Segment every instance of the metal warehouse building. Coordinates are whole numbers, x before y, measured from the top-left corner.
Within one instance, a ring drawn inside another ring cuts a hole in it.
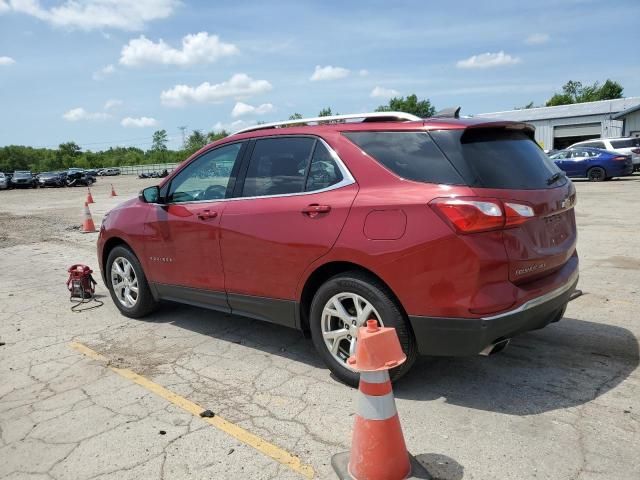
[[[473,115],[476,117],[501,119],[526,122],[536,126],[535,138],[544,149],[548,150],[565,148],[576,142],[593,138],[607,137],[640,136],[640,96],[618,99],[549,107],[543,107]]]

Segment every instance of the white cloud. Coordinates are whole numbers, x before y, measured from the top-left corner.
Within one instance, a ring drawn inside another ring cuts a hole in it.
[[[123,127],[131,128],[135,128],[152,127],[157,125],[159,123],[153,118],[143,116],[138,118],[126,117],[120,122]]]
[[[516,64],[522,61],[518,58],[504,53],[504,50],[497,53],[486,53],[472,56],[467,59],[461,60],[456,63],[458,68],[469,69],[474,69],[489,68]]]
[[[377,86],[371,91],[370,96],[373,98],[390,98],[398,96],[399,92],[395,89],[387,88]]]
[[[4,0],[0,0],[0,14],[1,14],[9,10],[10,8],[10,6]]]
[[[231,117],[236,118],[245,115],[261,115],[272,112],[274,110],[274,106],[270,103],[265,103],[260,105],[256,107],[242,102],[237,102],[234,107],[231,113]]]
[[[122,105],[124,101],[117,99],[110,99],[105,102],[104,106],[104,110],[109,110],[117,107]]]
[[[66,120],[72,122],[87,120],[87,121],[104,120],[110,118],[110,114],[99,112],[89,112],[81,107],[77,107],[66,112],[61,116]]]
[[[104,67],[93,73],[92,78],[95,80],[101,80],[105,78],[107,76],[112,74],[116,71],[115,67],[111,64],[109,64]]]
[[[14,64],[15,62],[16,61],[12,58],[7,56],[0,56],[0,66],[9,66]]]
[[[216,35],[209,36],[208,32],[202,32],[195,34],[190,34],[183,37],[181,50],[170,46],[161,39],[156,44],[142,35],[138,38],[130,40],[121,50],[120,64],[128,66],[139,66],[147,64],[177,65],[182,66],[214,62],[219,58],[236,54],[240,51],[235,45],[221,42]]]
[[[169,17],[180,3],[178,0],[68,0],[57,6],[49,7],[41,5],[40,0],[9,0],[8,4],[2,0],[0,11],[10,9],[15,12],[27,14],[57,27],[86,30],[109,28],[125,30],[142,30],[148,22]]]
[[[543,33],[535,33],[530,35],[525,39],[525,43],[531,45],[537,45],[547,43],[550,39],[550,38],[549,34]]]
[[[234,121],[230,123],[217,122],[212,128],[212,130],[218,132],[224,130],[230,133],[233,133],[244,128],[256,125],[256,121],[251,121],[240,119]]]
[[[332,80],[343,78],[349,75],[350,71],[348,69],[340,67],[334,67],[330,65],[323,67],[317,65],[314,72],[310,78],[311,81],[315,81]]]
[[[226,98],[232,97],[237,98],[245,98],[255,94],[263,93],[272,89],[272,85],[267,80],[255,80],[243,73],[235,74],[227,81],[217,84],[212,84],[205,82],[195,87],[184,85],[177,85],[170,89],[161,92],[161,101],[163,105],[176,107],[183,106],[189,103],[214,103],[219,102]]]
[[[361,69],[360,71],[359,69],[359,75],[363,77],[364,77],[369,75],[369,71],[365,69]]]

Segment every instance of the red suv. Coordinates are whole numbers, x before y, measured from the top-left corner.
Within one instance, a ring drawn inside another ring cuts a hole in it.
[[[396,329],[409,361],[391,373],[396,379],[408,370],[418,354],[455,356],[492,353],[503,348],[511,337],[561,319],[578,279],[574,186],[533,141],[533,128],[523,123],[452,118],[423,119],[399,112],[341,116],[259,125],[210,144],[188,159],[158,186],[144,189],[139,196],[113,209],[103,221],[97,246],[103,278],[117,307],[126,317],[140,317],[151,313],[161,300],[170,300],[264,320],[308,332],[323,359],[336,376],[352,385],[358,377],[344,362],[354,351],[359,327],[369,318]]]

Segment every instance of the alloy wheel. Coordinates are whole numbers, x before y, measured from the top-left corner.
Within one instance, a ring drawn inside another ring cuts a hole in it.
[[[321,319],[321,332],[326,347],[333,357],[341,363],[345,363],[347,358],[355,353],[359,328],[364,325],[366,321],[372,319],[377,320],[380,326],[384,326],[381,317],[371,303],[360,295],[348,292],[344,292],[333,296],[325,305]]]
[[[129,260],[123,257],[117,257],[113,262],[111,268],[111,283],[115,296],[122,305],[127,308],[133,308],[136,304],[138,300],[138,280],[133,267]]]

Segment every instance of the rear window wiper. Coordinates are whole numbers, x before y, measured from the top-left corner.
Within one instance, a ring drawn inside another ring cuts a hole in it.
[[[557,172],[555,173],[550,177],[546,180],[547,185],[551,185],[567,175],[566,174],[565,172],[561,171],[562,172]]]

